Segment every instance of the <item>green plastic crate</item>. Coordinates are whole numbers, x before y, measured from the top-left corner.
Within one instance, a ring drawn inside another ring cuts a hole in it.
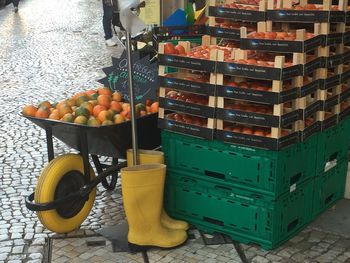
[[[259,245],[265,249],[273,249],[293,236],[310,222],[310,212],[312,208],[313,186],[314,181],[311,179],[305,182],[298,188],[294,192],[285,194],[276,200],[269,196],[263,195],[228,187],[224,184],[215,184],[196,179],[190,176],[184,176],[178,173],[170,173],[167,175],[165,197],[165,207],[168,213],[173,217],[185,220],[199,229],[209,233],[217,232],[229,235],[232,239],[247,244],[254,243]]]
[[[336,202],[344,197],[345,188],[347,173],[348,164],[348,160],[344,160],[338,164],[335,168],[328,171],[329,172],[322,173],[319,177],[315,178],[315,187],[314,196],[313,213],[314,217],[319,215],[326,210],[335,204]]]
[[[319,175],[326,171],[335,164],[335,163],[347,158],[350,140],[350,119],[348,118],[334,126],[320,133],[317,154],[317,164],[316,171]]]
[[[306,180],[315,176],[316,156],[316,152],[318,139],[317,135],[312,136],[306,142],[297,144],[280,151],[271,151],[254,148],[238,146],[218,141],[210,141],[189,136],[163,131],[162,134],[162,149],[165,155],[166,163],[169,169],[177,171],[182,171],[200,176],[205,180],[214,183],[222,183],[229,184],[234,187],[239,187],[244,189],[261,193],[276,197],[293,189]]]

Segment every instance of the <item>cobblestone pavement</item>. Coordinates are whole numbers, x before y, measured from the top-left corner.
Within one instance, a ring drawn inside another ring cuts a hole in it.
[[[52,101],[60,100],[78,91],[97,86],[96,80],[103,76],[101,68],[110,64],[110,57],[120,53],[119,48],[105,48],[101,23],[101,0],[96,0],[23,0],[20,4],[20,12],[14,15],[10,5],[0,11],[0,96],[1,100],[0,131],[0,262],[47,262],[48,242],[52,245],[52,262],[140,262],[142,258],[137,255],[112,254],[109,242],[97,249],[86,249],[86,240],[78,236],[95,236],[95,231],[105,226],[114,225],[124,218],[121,202],[119,186],[116,191],[108,192],[98,189],[98,195],[92,212],[79,231],[63,236],[55,235],[44,229],[34,214],[25,208],[24,197],[33,191],[38,176],[47,161],[44,132],[18,115],[23,104],[36,103],[48,99]],[[254,262],[350,262],[350,239],[308,228],[278,250],[267,252],[252,246],[244,246],[248,257]],[[185,246],[175,250],[165,251],[154,250],[150,254],[151,262],[240,262],[231,245],[204,246],[198,239],[191,241]],[[57,141],[53,141],[57,155],[72,151]]]

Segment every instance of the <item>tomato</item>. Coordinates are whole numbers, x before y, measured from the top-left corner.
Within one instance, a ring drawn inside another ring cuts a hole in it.
[[[242,131],[242,127],[238,126],[234,126],[236,127],[232,128],[232,132],[241,133]]]
[[[256,129],[254,133],[254,135],[259,136],[265,136],[266,134],[264,130],[260,129]]]
[[[176,53],[174,45],[171,43],[165,43],[164,46],[164,54],[170,54],[168,55],[174,54]]]
[[[175,48],[175,49],[178,53],[180,55],[186,55],[186,51],[184,47],[180,45],[176,45]]]
[[[232,81],[233,82],[229,82],[225,85],[233,87],[238,87],[238,84],[237,83]]]
[[[253,134],[253,130],[251,128],[247,127],[246,127],[242,129],[242,133],[245,134],[253,135],[251,134]]]

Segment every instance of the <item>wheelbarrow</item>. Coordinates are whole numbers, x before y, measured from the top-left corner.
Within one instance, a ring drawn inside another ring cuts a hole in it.
[[[66,233],[78,228],[90,213],[96,194],[96,187],[100,182],[106,190],[113,190],[116,185],[119,170],[126,166],[126,161],[120,163],[120,159],[126,159],[126,151],[132,147],[131,126],[130,121],[114,125],[95,127],[63,122],[49,119],[44,119],[25,116],[29,120],[46,131],[46,139],[49,164],[43,170],[39,178],[35,192],[26,197],[25,201],[27,209],[37,212],[39,220],[50,230],[57,233]],[[139,148],[151,150],[160,146],[160,131],[157,127],[157,114],[152,114],[137,119]],[[53,143],[53,136],[73,149],[77,150],[80,154],[65,154],[55,158]],[[112,157],[112,164],[104,164],[100,162],[100,157]],[[96,177],[89,160],[90,155],[98,175]]]

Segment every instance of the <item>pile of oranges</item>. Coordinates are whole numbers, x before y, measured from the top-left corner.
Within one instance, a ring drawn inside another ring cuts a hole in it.
[[[73,97],[61,101],[57,103],[52,104],[48,101],[41,102],[38,106],[30,105],[25,106],[22,111],[23,115],[39,118],[43,118],[91,126],[96,127],[102,125],[107,125],[118,124],[130,120],[131,116],[130,108],[130,104],[122,101],[122,94],[118,91],[113,93],[108,87],[101,87],[96,90],[90,90],[83,92],[76,93]],[[135,106],[135,110],[137,117],[141,117],[150,114],[158,112],[158,102],[152,102],[151,100],[147,100],[145,105],[143,104],[138,104]]]

